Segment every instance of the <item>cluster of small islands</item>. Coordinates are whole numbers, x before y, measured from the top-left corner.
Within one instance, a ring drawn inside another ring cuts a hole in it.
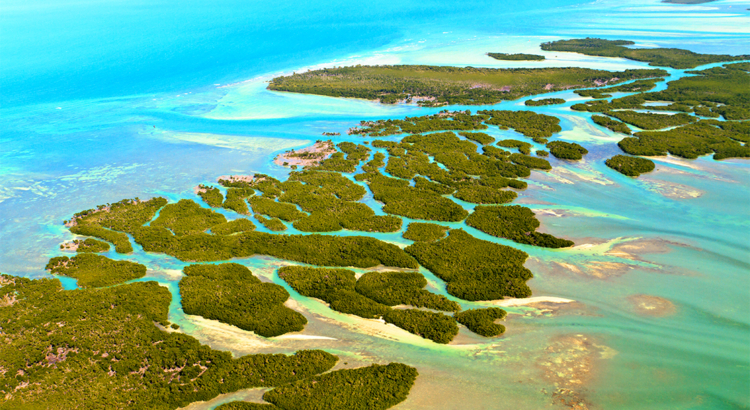
[[[76,213],[64,224],[83,238],[61,245],[61,250],[77,255],[53,257],[46,267],[51,273],[76,279],[78,289],[64,291],[58,279],[30,279],[0,275],[0,384],[1,408],[115,409],[124,408],[175,409],[222,394],[254,387],[272,388],[263,395],[264,403],[232,402],[219,409],[387,409],[405,400],[419,373],[417,368],[397,363],[331,371],[339,358],[319,349],[290,354],[256,354],[239,357],[202,345],[167,319],[171,293],[154,282],[132,281],[146,276],[146,265],[98,255],[113,248],[119,254],[131,254],[135,242],[146,252],[167,254],[187,263],[179,287],[183,312],[219,321],[267,338],[304,330],[307,318],[284,304],[291,295],[283,286],[259,280],[247,267],[229,260],[266,255],[291,262],[275,273],[301,296],[320,299],[335,311],[388,323],[436,343],[450,343],[462,326],[483,337],[501,336],[506,312],[499,308],[462,310],[456,300],[428,291],[426,278],[416,270],[422,265],[445,283],[447,293],[457,300],[479,301],[530,297],[532,272],[523,266],[529,254],[515,248],[476,238],[463,229],[450,229],[445,223],[462,223],[490,235],[526,245],[553,248],[573,247],[573,241],[537,231],[540,224],[531,208],[511,204],[535,171],[551,170],[549,155],[564,161],[581,161],[589,151],[579,144],[554,139],[561,130],[559,118],[530,111],[478,110],[444,111],[432,115],[362,122],[348,131],[362,143],[319,141],[306,149],[281,153],[275,162],[293,169],[284,181],[262,174],[219,177],[216,183],[195,188],[202,204],[188,198],[172,204],[163,198],[125,200]],[[359,66],[317,70],[272,79],[270,90],[367,99],[384,103],[411,102],[424,106],[481,105],[569,89],[590,100],[571,106],[574,111],[593,113],[592,122],[623,136],[618,145],[623,152],[606,160],[607,166],[631,178],[654,170],[654,162],[641,156],[672,155],[690,159],[713,153],[713,159],[750,158],[750,65],[748,56],[707,55],[676,49],[631,49],[632,42],[581,38],[541,44],[543,50],[632,59],[656,66],[689,69],[709,63],[724,63],[672,81],[661,91],[652,91],[668,74],[660,68],[615,72],[578,68],[501,69],[424,66]],[[366,235],[373,232],[399,232],[412,243],[404,248]],[[484,131],[492,127],[514,130],[528,140],[497,139]],[[490,57],[506,60],[539,60],[545,57],[525,54],[490,53]],[[558,97],[525,101],[528,107],[566,103]],[[377,211],[362,201],[368,193],[383,207]],[[231,210],[238,218],[230,219],[211,208]],[[344,230],[362,234],[342,236],[320,234]],[[258,231],[251,217],[273,233]],[[461,201],[476,205],[471,213],[460,205]],[[374,268],[361,275],[350,268]],[[300,233],[283,234],[290,226]]]

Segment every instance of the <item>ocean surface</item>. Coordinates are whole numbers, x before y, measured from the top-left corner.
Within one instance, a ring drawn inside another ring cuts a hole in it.
[[[326,131],[343,133],[333,141],[353,140],[344,131],[363,120],[431,114],[441,110],[405,105],[385,106],[366,101],[270,92],[264,88],[273,76],[314,68],[356,64],[423,64],[495,67],[577,66],[614,70],[647,67],[636,62],[539,51],[541,41],[585,36],[633,40],[642,47],[676,47],[709,53],[750,55],[750,2],[724,0],[698,5],[663,4],[657,0],[619,1],[546,0],[534,2],[379,1],[367,3],[332,1],[271,3],[256,1],[72,1],[4,0],[0,10],[0,272],[33,278],[49,276],[43,269],[49,257],[60,255],[59,243],[75,238],[61,224],[75,212],[125,198],[163,196],[172,201],[195,198],[193,186],[214,182],[219,175],[261,172],[281,178],[289,171],[271,162],[278,152],[309,145]],[[532,255],[526,265],[536,274],[529,283],[536,297],[562,298],[569,302],[508,307],[505,336],[485,340],[463,329],[451,345],[439,345],[381,323],[334,312],[318,301],[300,296],[276,276],[275,269],[289,263],[264,256],[238,260],[259,276],[287,287],[296,307],[310,322],[302,333],[267,339],[218,322],[185,315],[180,309],[177,285],[184,263],[170,257],[144,253],[138,246],[132,255],[106,254],[148,265],[146,280],[156,280],[173,290],[170,320],[206,344],[238,354],[322,348],[340,356],[346,367],[397,361],[418,367],[420,375],[408,399],[398,409],[517,409],[563,408],[578,404],[594,409],[750,409],[750,160],[656,158],[657,171],[632,180],[607,168],[603,160],[617,153],[620,136],[594,126],[588,115],[567,108],[582,98],[570,92],[559,92],[569,103],[533,110],[562,118],[560,139],[579,142],[591,151],[582,162],[570,163],[551,159],[552,172],[534,172],[516,202],[534,208],[545,232],[576,241],[574,249],[551,250],[509,243],[456,223],[477,237],[517,247]],[[488,51],[542,53],[549,59],[541,62],[500,62],[485,56]],[[236,399],[258,400],[264,390],[250,389],[189,406],[206,410]],[[424,269],[431,290],[446,295],[444,283]],[[528,110],[521,99],[492,106],[502,109]],[[372,235],[402,245],[411,243],[396,233]],[[461,302],[464,308],[492,306],[498,302]],[[495,129],[489,133],[509,139],[519,134]],[[689,74],[671,68],[669,81]],[[380,205],[368,197],[365,202],[381,213]],[[75,280],[62,280],[67,288],[75,288]]]

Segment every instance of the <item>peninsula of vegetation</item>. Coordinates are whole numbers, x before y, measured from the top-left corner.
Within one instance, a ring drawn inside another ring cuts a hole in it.
[[[531,100],[527,100],[523,103],[527,106],[541,106],[552,105],[563,104],[567,101],[566,100],[559,98],[545,98],[547,99]]]
[[[748,55],[733,56],[725,55],[701,54],[682,49],[670,48],[631,48],[625,47],[635,45],[634,41],[618,40],[607,40],[595,38],[561,40],[542,44],[541,49],[547,51],[553,51],[572,52],[594,56],[627,58],[632,60],[646,62],[653,66],[668,67],[680,69],[694,68],[701,65],[720,62],[726,62],[750,59]]]
[[[520,53],[509,54],[507,53],[496,53],[490,52],[486,55],[497,60],[510,61],[541,61],[545,60],[545,57],[541,55]]]
[[[579,68],[497,69],[486,68],[403,65],[399,66],[360,66],[320,69],[272,79],[268,87],[272,90],[340,97],[360,98],[388,103],[415,102],[423,106],[438,106],[451,104],[474,105],[494,104],[506,100],[513,100],[521,97],[570,89],[595,87],[604,84],[613,84],[630,80],[665,76],[666,72],[659,69],[642,69],[617,72]]]

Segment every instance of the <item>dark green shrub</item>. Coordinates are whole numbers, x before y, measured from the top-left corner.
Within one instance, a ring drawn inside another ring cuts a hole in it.
[[[652,172],[655,168],[655,164],[650,160],[642,158],[621,155],[617,155],[605,161],[607,166],[625,175],[629,176],[636,177],[643,173]]]
[[[449,228],[444,226],[430,223],[411,222],[402,236],[405,238],[414,241],[424,241],[431,242],[445,237]]]
[[[525,282],[532,277],[531,272],[522,266],[528,255],[521,251],[509,247],[478,239],[461,230],[452,230],[447,238],[433,243],[418,242],[404,249],[419,261],[421,265],[428,269],[446,282],[448,293],[463,299],[472,301],[501,299],[505,296],[518,297],[528,297],[532,293]]]
[[[46,267],[52,273],[77,279],[78,286],[82,288],[103,287],[119,284],[127,281],[145,276],[146,272],[146,266],[136,263],[128,261],[116,261],[103,256],[87,253],[83,253],[71,258],[64,256],[50,259]]]
[[[574,160],[578,160],[582,159],[584,155],[588,153],[588,150],[576,143],[570,143],[562,141],[554,141],[547,144],[547,149],[548,147],[550,153],[557,158],[563,159]]]
[[[455,314],[454,318],[473,332],[482,336],[491,337],[499,335],[505,332],[505,326],[493,322],[499,319],[504,319],[507,312],[499,308],[491,307],[491,308],[466,310]]]
[[[521,206],[478,206],[467,220],[466,224],[491,235],[508,239],[520,243],[552,248],[557,248],[573,246],[573,241],[557,238],[549,234],[536,232],[536,230],[540,225],[533,212],[528,208]]]
[[[414,334],[433,341],[437,343],[448,344],[458,333],[458,328],[456,322],[452,317],[439,313],[414,309],[392,309],[386,313],[383,318],[385,321]]]
[[[388,306],[407,305],[445,311],[460,311],[460,306],[441,295],[434,294],[423,289],[427,284],[425,277],[417,272],[368,272],[358,279],[355,288],[357,292],[375,301]]]
[[[276,388],[265,393],[263,399],[274,404],[280,409],[289,410],[323,409],[328,410],[384,410],[394,406],[405,400],[418,374],[416,369],[399,363],[391,363],[387,365],[372,365],[367,367],[355,369],[342,369]]]
[[[187,314],[196,315],[230,324],[265,337],[271,337],[302,330],[307,321],[301,314],[283,305],[290,295],[283,287],[270,283],[262,283],[244,266],[234,263],[214,265],[189,265],[183,270],[186,276],[179,283],[183,309]]]

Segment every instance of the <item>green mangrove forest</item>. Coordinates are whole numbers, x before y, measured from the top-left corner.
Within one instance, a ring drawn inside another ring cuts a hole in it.
[[[490,52],[486,54],[492,58],[497,60],[510,61],[541,61],[545,60],[545,57],[541,55],[521,53],[502,53]]]
[[[561,40],[542,44],[541,49],[547,51],[571,52],[593,56],[625,58],[636,61],[646,62],[653,66],[668,67],[679,69],[693,68],[698,66],[712,63],[733,61],[750,59],[748,55],[735,56],[725,55],[701,54],[682,49],[670,48],[629,48],[625,46],[635,45],[634,41],[620,40],[607,40],[595,38]]]
[[[627,176],[636,177],[643,173],[647,173],[652,171],[656,168],[654,162],[648,159],[644,158],[621,155],[616,155],[611,158],[607,159],[605,163],[609,167]]]
[[[221,264],[191,265],[184,268],[185,277],[179,281],[179,286],[183,309],[185,313],[219,321],[230,324],[265,337],[271,337],[302,330],[307,321],[303,315],[282,305],[290,296],[283,287],[272,283],[263,283],[245,266],[234,263]]]
[[[465,67],[403,65],[394,66],[359,66],[328,68],[274,78],[267,87],[271,90],[339,97],[360,98],[378,101],[382,103],[415,102],[423,106],[460,105],[485,105],[532,95],[558,91],[571,88],[590,88],[603,81],[619,82],[637,79],[665,76],[667,72],[657,69],[642,69],[617,72],[579,68],[543,68],[529,69],[525,68],[501,69]]]

